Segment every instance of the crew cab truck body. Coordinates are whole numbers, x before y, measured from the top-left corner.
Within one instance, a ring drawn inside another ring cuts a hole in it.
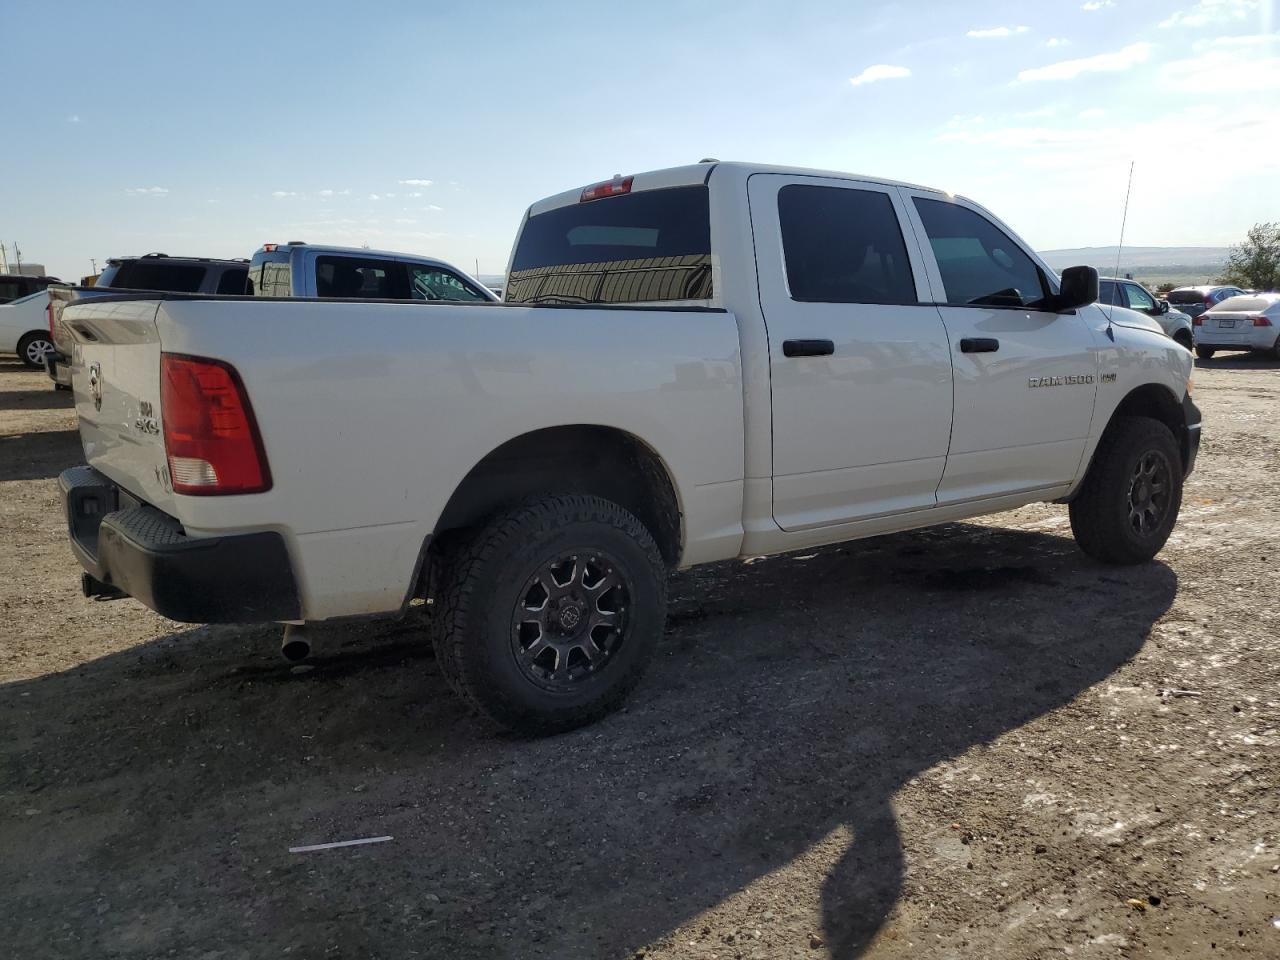
[[[307,622],[401,612],[415,596],[432,600],[431,634],[444,675],[475,707],[504,725],[533,730],[565,729],[607,711],[635,684],[662,631],[667,569],[856,539],[990,513],[1037,501],[1069,501],[1073,531],[1086,554],[1110,563],[1144,562],[1158,551],[1171,531],[1199,443],[1200,416],[1189,394],[1191,356],[1142,315],[1097,307],[1097,271],[1073,267],[1059,279],[1001,221],[970,201],[914,186],[835,173],[711,162],[619,179],[546,199],[530,207],[513,250],[503,305],[151,296],[108,298],[71,306],[76,394],[87,465],[62,475],[71,536],[91,594],[129,593],[175,620]]]

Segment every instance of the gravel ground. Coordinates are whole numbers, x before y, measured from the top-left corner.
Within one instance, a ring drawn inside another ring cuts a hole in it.
[[[175,625],[130,600],[102,603],[82,599],[54,488],[57,473],[81,460],[72,409],[41,375],[0,360],[0,906],[7,954],[16,957],[702,958],[775,957],[1280,957],[1280,706],[1275,569],[1280,552],[1279,364],[1232,356],[1198,365],[1196,387],[1207,438],[1173,539],[1157,561],[1137,568],[1101,568],[1075,550],[1063,508],[1042,504],[987,519],[803,554],[703,568],[673,579],[674,606],[663,649],[627,710],[577,733],[531,742],[493,734],[448,694],[416,621],[326,629],[314,670],[295,673],[277,657],[277,629]],[[304,854],[289,847],[381,835],[392,841]]]

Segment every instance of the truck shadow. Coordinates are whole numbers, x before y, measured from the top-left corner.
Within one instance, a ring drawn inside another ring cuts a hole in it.
[[[79,430],[77,429],[10,434],[0,434],[0,481],[45,479],[56,477],[68,467],[84,461]]]
[[[449,696],[414,623],[328,628],[316,668],[298,675],[273,661],[273,630],[207,627],[179,632],[67,670],[0,687],[0,773],[14,814],[0,821],[0,909],[19,920],[14,955],[121,956],[217,951],[310,956],[629,957],[710,911],[724,914],[696,953],[758,949],[749,928],[762,927],[771,955],[805,949],[815,916],[831,956],[858,957],[892,916],[908,869],[892,801],[905,782],[1070,702],[1133,657],[1176,594],[1176,576],[1161,562],[1115,571],[1090,564],[1062,537],[972,525],[953,525],[804,554],[703,568],[675,577],[667,641],[628,709],[582,731],[534,742],[494,734]],[[390,843],[293,855],[289,846],[388,835]],[[807,864],[798,876],[774,876],[799,857]]]

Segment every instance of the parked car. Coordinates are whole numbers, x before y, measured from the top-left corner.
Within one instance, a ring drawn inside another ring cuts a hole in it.
[[[52,284],[61,282],[58,278],[49,276],[30,276],[18,274],[0,274],[0,304],[8,303],[42,291]]]
[[[1178,288],[1170,291],[1167,298],[1171,305],[1194,318],[1227,298],[1240,295],[1247,292],[1238,287],[1226,285],[1204,285]]]
[[[43,366],[52,346],[47,324],[47,313],[49,298],[47,291],[43,290],[0,305],[0,352],[16,354],[25,366],[36,368]]]
[[[663,633],[668,570],[941,524],[1039,501],[1068,501],[1072,529],[1083,552],[1105,563],[1143,563],[1162,548],[1178,516],[1182,485],[1197,456],[1201,418],[1188,390],[1193,358],[1145,315],[1097,307],[1097,270],[1074,266],[1058,277],[997,218],[973,202],[923,187],[809,170],[711,162],[606,181],[533,203],[515,240],[503,304],[219,300],[199,295],[145,294],[74,303],[66,312],[76,344],[75,402],[88,463],[60,476],[71,541],[89,596],[131,595],[171,619],[195,622],[290,622],[282,652],[298,658],[310,650],[307,623],[349,616],[400,615],[415,597],[432,601],[431,633],[443,674],[468,703],[501,725],[535,733],[570,728],[614,708],[635,685]]]
[[[255,253],[250,261],[247,294],[263,297],[309,297],[382,300],[407,300],[492,302],[498,299],[489,289],[457,268],[441,260],[400,253],[292,242],[287,244],[266,244]]]
[[[49,329],[53,339],[53,349],[48,356],[47,371],[58,388],[69,389],[70,374],[66,364],[72,341],[61,320],[65,304],[78,299],[116,294],[123,290],[139,290],[215,294],[244,294],[249,262],[244,259],[229,260],[193,257],[174,257],[161,253],[151,253],[143,256],[110,259],[93,287],[57,286],[51,300]]]
[[[1276,359],[1280,359],[1280,293],[1266,293],[1231,297],[1219,303],[1196,318],[1196,354],[1203,359],[1212,358],[1218,350],[1266,352]]]
[[[1194,343],[1191,317],[1185,313],[1172,309],[1169,301],[1157,299],[1138,282],[1125,278],[1101,278],[1100,283],[1099,303],[1131,309],[1145,314],[1155,319],[1165,333],[1188,350],[1193,348]]]

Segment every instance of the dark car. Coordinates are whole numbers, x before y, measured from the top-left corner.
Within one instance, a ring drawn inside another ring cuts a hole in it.
[[[51,292],[49,325],[53,340],[53,351],[46,356],[46,366],[49,376],[59,387],[70,388],[70,374],[66,362],[71,350],[72,338],[61,322],[62,311],[68,302],[86,297],[105,296],[121,290],[141,290],[180,293],[225,294],[241,295],[246,292],[249,263],[247,259],[230,260],[192,257],[176,257],[161,253],[152,253],[137,257],[111,258],[92,288],[55,287]]]
[[[44,276],[32,276],[9,274],[0,274],[0,303],[7,303],[42,291],[52,284],[63,282],[56,277]]]
[[[1246,291],[1238,287],[1229,285],[1205,285],[1178,288],[1171,291],[1167,296],[1170,305],[1194,318],[1226,299],[1244,294]]]

